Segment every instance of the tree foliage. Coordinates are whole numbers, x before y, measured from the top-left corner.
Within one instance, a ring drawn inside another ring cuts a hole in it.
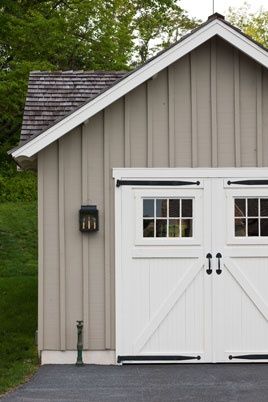
[[[34,70],[115,70],[129,69],[134,65],[144,61],[158,50],[168,45],[180,35],[197,24],[195,20],[190,19],[175,0],[16,0],[0,0],[0,172],[8,169],[11,165],[7,162],[6,150],[18,142],[29,71]]]
[[[236,26],[240,29],[246,34],[262,45],[268,48],[268,11],[266,11],[261,7],[258,12],[253,13],[249,4],[245,2],[243,6],[237,9],[233,8],[230,8],[229,11],[228,19],[230,23]]]

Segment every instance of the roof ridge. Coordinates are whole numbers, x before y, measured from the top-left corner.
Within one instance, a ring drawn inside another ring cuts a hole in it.
[[[75,74],[73,75],[80,74],[124,74],[130,72],[127,70],[57,70],[53,71],[45,70],[32,70],[31,72],[30,70],[30,75],[51,75],[56,74],[54,75]]]
[[[210,21],[216,19],[224,20],[225,22],[225,17],[224,15],[217,12],[214,13],[208,16],[207,21]]]

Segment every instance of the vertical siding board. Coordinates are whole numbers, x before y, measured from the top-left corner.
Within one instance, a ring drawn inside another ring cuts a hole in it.
[[[105,110],[104,127],[104,189],[105,211],[105,339],[106,349],[113,348],[115,343],[115,300],[114,277],[114,199],[112,171],[113,167],[124,166],[125,159],[124,128],[124,104],[123,99],[120,99]]]
[[[197,70],[196,72],[197,67],[197,63],[196,52],[192,52],[190,55],[190,60],[191,82],[191,141],[192,147],[191,151],[192,155],[192,167],[196,167],[198,166],[197,143],[198,129],[197,116]]]
[[[218,167],[218,133],[217,110],[217,59],[216,42],[216,38],[211,39],[211,51],[210,64],[211,78],[210,76],[211,82],[211,126],[212,156],[212,167]]]
[[[241,123],[240,100],[240,65],[239,52],[236,48],[234,51],[234,104],[235,118],[234,122],[235,128],[235,166],[240,168],[241,164]]]
[[[59,278],[60,308],[60,348],[62,351],[66,349],[66,282],[65,259],[65,178],[64,169],[65,171],[63,148],[63,139],[60,139],[58,143],[59,150],[58,154],[59,174],[59,205],[58,203],[59,211],[59,267],[60,271]]]
[[[234,50],[229,44],[218,38],[217,41],[217,123],[218,145],[218,166],[223,167],[228,167],[235,166],[236,161],[235,150],[235,114],[234,109],[235,101],[234,90],[235,92],[234,73]]]
[[[174,167],[175,165],[175,82],[174,69],[174,65],[170,65],[168,69],[168,122],[169,144],[169,167]]]
[[[256,75],[256,63],[248,57],[241,53],[240,54],[240,104],[241,126],[241,166],[246,167],[253,167],[257,166],[257,138],[256,127],[257,115],[256,111],[257,107],[257,103],[256,88],[257,84]]]
[[[146,83],[138,87],[127,95],[127,110],[129,118],[129,126],[130,148],[130,167],[146,167],[147,165],[147,121],[147,94]],[[128,134],[125,130],[125,141],[126,143]],[[128,152],[128,147],[126,145],[125,152]]]
[[[105,249],[104,253],[105,257],[105,348],[110,350],[111,344],[111,284],[110,261],[110,249],[111,245],[110,232],[110,169],[110,132],[109,132],[111,124],[111,108],[109,107],[104,110],[104,200],[105,222],[105,233],[104,237]]]
[[[44,231],[43,233],[44,227],[44,173],[45,175],[44,166],[44,153],[40,152],[38,155],[38,350],[44,350],[44,304],[47,300],[44,300]]]
[[[109,130],[109,134],[112,140],[110,143],[110,152],[109,159],[110,163],[109,168],[110,202],[110,224],[109,231],[110,253],[110,302],[109,306],[110,310],[110,348],[115,349],[115,268],[114,264],[115,262],[114,223],[114,182],[112,176],[112,168],[117,166],[124,167],[125,156],[124,153],[124,107],[123,100],[119,100],[111,106],[111,116]]]
[[[92,118],[84,129],[87,140],[86,148],[87,162],[87,203],[96,205],[99,210],[99,231],[87,237],[88,243],[89,295],[89,318],[88,341],[89,350],[101,350],[105,349],[105,290],[104,235],[104,150],[103,127],[103,111]]]
[[[175,158],[175,167],[191,167],[192,163],[192,125],[191,92],[191,82],[190,59],[190,54],[173,64],[174,76],[174,102],[175,136],[174,142]]]
[[[64,213],[65,231],[65,258],[66,302],[66,349],[71,350],[76,348],[77,339],[76,330],[76,321],[82,319],[83,315],[83,297],[82,293],[83,287],[82,235],[79,229],[78,212],[81,206],[82,180],[81,161],[82,157],[81,152],[81,126],[74,130],[62,138],[61,149],[62,155],[64,162],[64,193],[65,209]]]
[[[150,82],[150,93],[149,102],[152,113],[151,112],[152,120],[152,145],[153,153],[152,158],[154,167],[164,167],[169,165],[169,157],[168,134],[168,79],[167,68],[155,76]]]
[[[212,154],[211,131],[211,93],[210,52],[210,43],[208,42],[194,50],[193,54],[195,54],[194,60],[196,65],[195,68],[196,69],[195,73],[198,74],[198,79],[196,78],[197,110],[197,153],[198,166],[203,167],[210,167],[212,162]]]
[[[59,264],[59,235],[58,220],[59,222],[58,207],[59,203],[58,196],[58,144],[55,142],[42,151],[43,167],[44,171],[43,182],[44,197],[43,212],[43,237],[44,235],[43,248],[44,261],[43,268],[44,272],[43,279],[44,304],[43,308],[44,320],[44,339],[43,346],[44,350],[60,350],[60,303]]]
[[[125,151],[124,149],[125,155],[125,167],[130,167],[131,165],[131,159],[130,130],[130,112],[129,97],[132,95],[127,94],[124,98],[124,124],[125,142],[124,140],[125,146]]]
[[[262,86],[263,84],[262,95],[262,119],[263,135],[262,140],[263,148],[263,152],[262,156],[263,160],[263,166],[267,167],[268,165],[268,72],[267,70],[263,70],[263,81]]]
[[[263,136],[262,115],[263,106],[262,105],[262,67],[260,66],[256,66],[257,76],[257,165],[258,167],[262,167],[263,163],[263,145],[262,140]]]
[[[147,167],[152,167],[153,165],[153,107],[152,90],[153,80],[148,80],[147,83],[147,117]]]
[[[84,349],[89,349],[89,241],[88,236],[82,234],[82,255],[83,287],[82,291],[83,299],[83,316],[84,328],[83,337]],[[88,176],[89,172],[88,163],[88,137],[86,131],[86,126],[83,124],[81,127],[81,153],[82,161],[81,159],[82,186],[81,197],[82,201],[82,205],[88,205],[88,192],[89,188],[88,183]]]

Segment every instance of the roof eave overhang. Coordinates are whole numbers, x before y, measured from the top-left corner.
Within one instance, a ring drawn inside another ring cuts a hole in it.
[[[23,170],[31,170],[36,171],[37,169],[37,156],[36,154],[31,157],[21,156],[14,158],[16,163],[20,169],[21,168]]]
[[[60,138],[64,135],[116,101],[132,90],[146,81],[156,74],[204,43],[216,35],[220,37],[268,69],[268,55],[267,51],[228,24],[221,20],[215,19],[194,32],[175,45],[151,60],[142,67],[133,72],[77,110],[72,113],[41,134],[15,150],[11,151],[11,154],[14,159],[23,158],[31,158],[47,146]]]

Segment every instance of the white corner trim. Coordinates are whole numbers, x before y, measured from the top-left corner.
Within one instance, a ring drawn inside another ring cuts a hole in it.
[[[58,351],[44,350],[40,352],[41,356],[41,365],[50,364],[75,364],[77,357],[77,351]],[[111,365],[117,364],[116,363],[115,351],[110,351],[104,350],[106,351],[83,351],[83,362],[86,364]]]
[[[109,89],[93,99],[83,106],[44,132],[13,152],[12,153],[13,158],[17,159],[23,157],[30,158],[41,150],[96,114],[132,90],[146,81],[171,64],[184,56],[208,40],[217,35],[248,55],[259,63],[268,68],[268,52],[261,48],[251,40],[244,36],[221,20],[212,20],[212,21],[187,37],[177,44],[155,58],[136,71],[127,76]]]

